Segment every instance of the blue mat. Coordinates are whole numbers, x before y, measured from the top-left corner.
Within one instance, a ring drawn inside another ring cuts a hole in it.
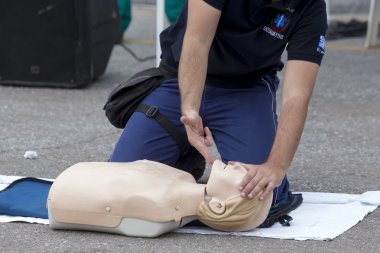
[[[19,179],[13,182],[8,186],[0,192],[0,214],[15,216],[33,217],[38,218],[48,219],[48,211],[46,205],[47,197],[52,184],[52,182],[40,179],[27,177]]]

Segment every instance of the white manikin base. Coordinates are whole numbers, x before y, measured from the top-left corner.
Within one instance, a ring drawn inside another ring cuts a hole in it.
[[[91,231],[113,233],[136,237],[157,237],[163,234],[177,229],[196,219],[196,216],[184,217],[179,221],[155,222],[138,219],[130,218],[123,218],[120,224],[116,227],[106,227],[90,225],[75,224],[58,222],[52,216],[49,209],[49,226],[53,229],[76,230]]]

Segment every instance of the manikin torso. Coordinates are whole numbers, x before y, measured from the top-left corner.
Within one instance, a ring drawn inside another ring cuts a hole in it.
[[[128,163],[79,163],[65,170],[55,181],[49,193],[48,206],[50,225],[53,229],[70,229],[91,230],[125,234],[131,236],[154,237],[176,229],[197,218],[197,211],[201,203],[206,202],[211,211],[217,214],[225,211],[225,204],[228,199],[240,197],[238,186],[245,173],[245,169],[239,166],[227,166],[218,160],[214,162],[212,170],[208,184],[197,184],[190,174],[163,164],[145,160]],[[267,200],[264,209],[269,210],[270,204]]]

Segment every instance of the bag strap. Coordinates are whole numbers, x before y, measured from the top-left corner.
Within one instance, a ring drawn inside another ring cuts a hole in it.
[[[182,133],[180,133],[178,129],[167,117],[160,113],[159,109],[157,107],[148,105],[146,104],[141,104],[136,108],[136,110],[134,111],[143,113],[148,117],[154,119],[169,133],[172,138],[177,144],[179,147],[182,156],[183,156],[187,153],[189,149],[189,145],[187,139]]]

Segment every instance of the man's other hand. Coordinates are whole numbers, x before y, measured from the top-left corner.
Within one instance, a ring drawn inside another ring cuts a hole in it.
[[[185,125],[186,132],[190,143],[194,148],[196,148],[209,164],[213,163],[215,159],[211,154],[210,149],[213,145],[213,141],[212,134],[208,127],[204,127],[203,124],[202,119],[196,111],[192,110],[184,114],[181,118],[182,123]]]

